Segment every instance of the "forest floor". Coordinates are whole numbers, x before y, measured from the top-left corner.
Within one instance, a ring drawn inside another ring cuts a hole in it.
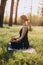
[[[29,42],[33,49],[34,48],[35,49],[37,53],[32,53],[32,54],[25,52],[27,53],[15,51],[9,51],[7,50],[7,46],[9,42],[9,40],[10,40],[12,36],[19,36],[19,31],[21,27],[21,26],[16,25],[18,26],[14,25],[11,27],[10,27],[6,25],[5,24],[3,28],[0,28],[0,65],[43,65],[43,27],[39,26],[36,26],[32,27],[32,31],[30,31],[28,32],[28,36]]]

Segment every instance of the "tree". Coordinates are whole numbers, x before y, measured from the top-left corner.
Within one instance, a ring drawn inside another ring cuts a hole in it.
[[[13,23],[17,24],[17,14],[18,10],[19,0],[17,0],[16,8],[15,17],[15,22]]]
[[[31,9],[30,16],[30,21],[29,30],[31,31],[32,30],[31,26],[32,18],[32,0],[31,0],[31,4],[30,11]]]
[[[10,16],[9,22],[9,26],[12,26],[12,20],[13,12],[14,0],[11,0],[11,5]]]
[[[43,16],[43,0],[40,0],[39,3],[40,6],[38,6],[38,13],[42,18]]]
[[[42,4],[40,5],[42,5],[41,10],[41,14],[43,18],[43,0],[42,0]]]
[[[5,8],[6,2],[8,0],[1,0],[0,11],[0,27],[3,27],[3,20]]]

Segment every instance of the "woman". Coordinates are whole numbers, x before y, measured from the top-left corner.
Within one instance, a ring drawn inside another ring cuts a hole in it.
[[[28,20],[26,16],[24,15],[23,15],[20,17],[20,21],[23,25],[20,31],[20,37],[16,38],[14,37],[10,40],[11,44],[11,47],[14,49],[24,49],[22,48],[27,49],[28,49],[29,45],[28,36]]]

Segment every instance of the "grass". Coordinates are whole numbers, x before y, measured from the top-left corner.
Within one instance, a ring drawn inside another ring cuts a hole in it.
[[[18,26],[15,25],[11,27],[10,27],[6,25],[6,26],[3,27],[5,28],[0,28],[0,65],[43,65],[43,27],[32,27],[33,30],[28,32],[28,37],[30,44],[34,49],[35,47],[35,49],[37,53],[36,54],[32,53],[34,54],[20,52],[16,51],[7,51],[7,45],[12,36],[19,36],[19,31],[21,27],[21,26],[16,25]]]

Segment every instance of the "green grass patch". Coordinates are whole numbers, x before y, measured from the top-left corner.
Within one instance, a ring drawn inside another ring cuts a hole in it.
[[[28,37],[30,44],[34,49],[35,47],[35,49],[37,53],[35,54],[26,53],[15,51],[7,51],[7,44],[8,44],[10,39],[11,39],[12,36],[19,36],[19,31],[21,27],[21,26],[16,25],[18,26],[14,25],[12,27],[6,26],[3,27],[5,28],[0,28],[0,65],[43,65],[43,27],[32,27],[33,30],[28,32]]]

